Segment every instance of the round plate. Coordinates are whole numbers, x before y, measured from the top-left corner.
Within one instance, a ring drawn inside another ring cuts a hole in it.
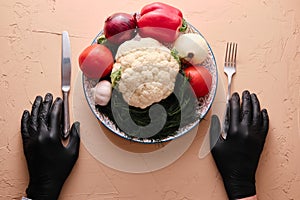
[[[133,141],[143,143],[159,143],[169,141],[179,137],[187,133],[200,122],[208,112],[213,102],[216,92],[218,79],[217,68],[215,58],[211,48],[207,41],[205,40],[209,50],[209,54],[205,61],[202,64],[205,68],[209,70],[212,76],[212,85],[209,93],[205,96],[198,99],[198,105],[199,105],[195,111],[198,117],[195,120],[184,126],[179,128],[174,134],[166,136],[167,137],[157,139],[153,139],[133,137],[125,133],[111,120],[97,109],[93,98],[91,89],[95,87],[98,82],[98,80],[88,78],[84,75],[82,75],[83,88],[86,99],[90,108],[94,114],[97,119],[106,127],[111,131],[116,134],[123,138]],[[196,33],[200,35],[204,38],[200,32],[194,27],[191,24],[187,23],[188,27],[185,33]],[[104,34],[102,30],[94,39],[93,43],[97,43],[97,39]]]

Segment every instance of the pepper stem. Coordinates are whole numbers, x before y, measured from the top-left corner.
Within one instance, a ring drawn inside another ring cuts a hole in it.
[[[187,29],[187,22],[183,17],[182,25],[179,29],[180,32],[185,32]]]

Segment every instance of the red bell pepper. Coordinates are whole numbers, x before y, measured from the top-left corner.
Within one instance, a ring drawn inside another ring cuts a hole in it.
[[[180,29],[183,25],[185,21],[184,21],[182,13],[179,9],[163,3],[156,2],[147,5],[143,7],[137,19],[137,22],[139,30],[139,34],[143,37],[151,37],[158,40],[162,42],[174,42],[179,35]]]

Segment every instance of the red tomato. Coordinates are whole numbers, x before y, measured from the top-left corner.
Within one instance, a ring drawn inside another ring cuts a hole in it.
[[[98,44],[94,44],[83,50],[79,57],[79,64],[80,68],[85,76],[92,78],[99,79],[106,76],[111,73],[112,68],[114,61],[111,51],[106,47],[104,45]]]
[[[202,97],[209,93],[209,91],[211,87],[212,81],[212,77],[210,73],[205,67],[199,66],[190,66],[186,68],[185,67],[184,71],[189,80],[190,84],[192,87],[197,97]]]

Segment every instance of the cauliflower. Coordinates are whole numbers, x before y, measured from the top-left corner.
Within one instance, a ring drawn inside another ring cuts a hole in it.
[[[138,41],[131,41],[140,45],[133,45],[130,40],[126,42],[129,48],[120,46],[122,51],[118,53],[117,52],[116,61],[113,67],[113,72],[121,71],[121,76],[117,84],[118,90],[121,92],[124,99],[129,105],[136,107],[145,108],[156,102],[158,102],[168,97],[173,92],[177,75],[180,67],[179,64],[171,54],[170,50],[159,43],[156,40],[147,38],[138,40],[142,43],[145,39],[147,43],[152,40],[155,45],[146,45],[146,47],[142,47]],[[128,49],[125,52],[124,49]]]

